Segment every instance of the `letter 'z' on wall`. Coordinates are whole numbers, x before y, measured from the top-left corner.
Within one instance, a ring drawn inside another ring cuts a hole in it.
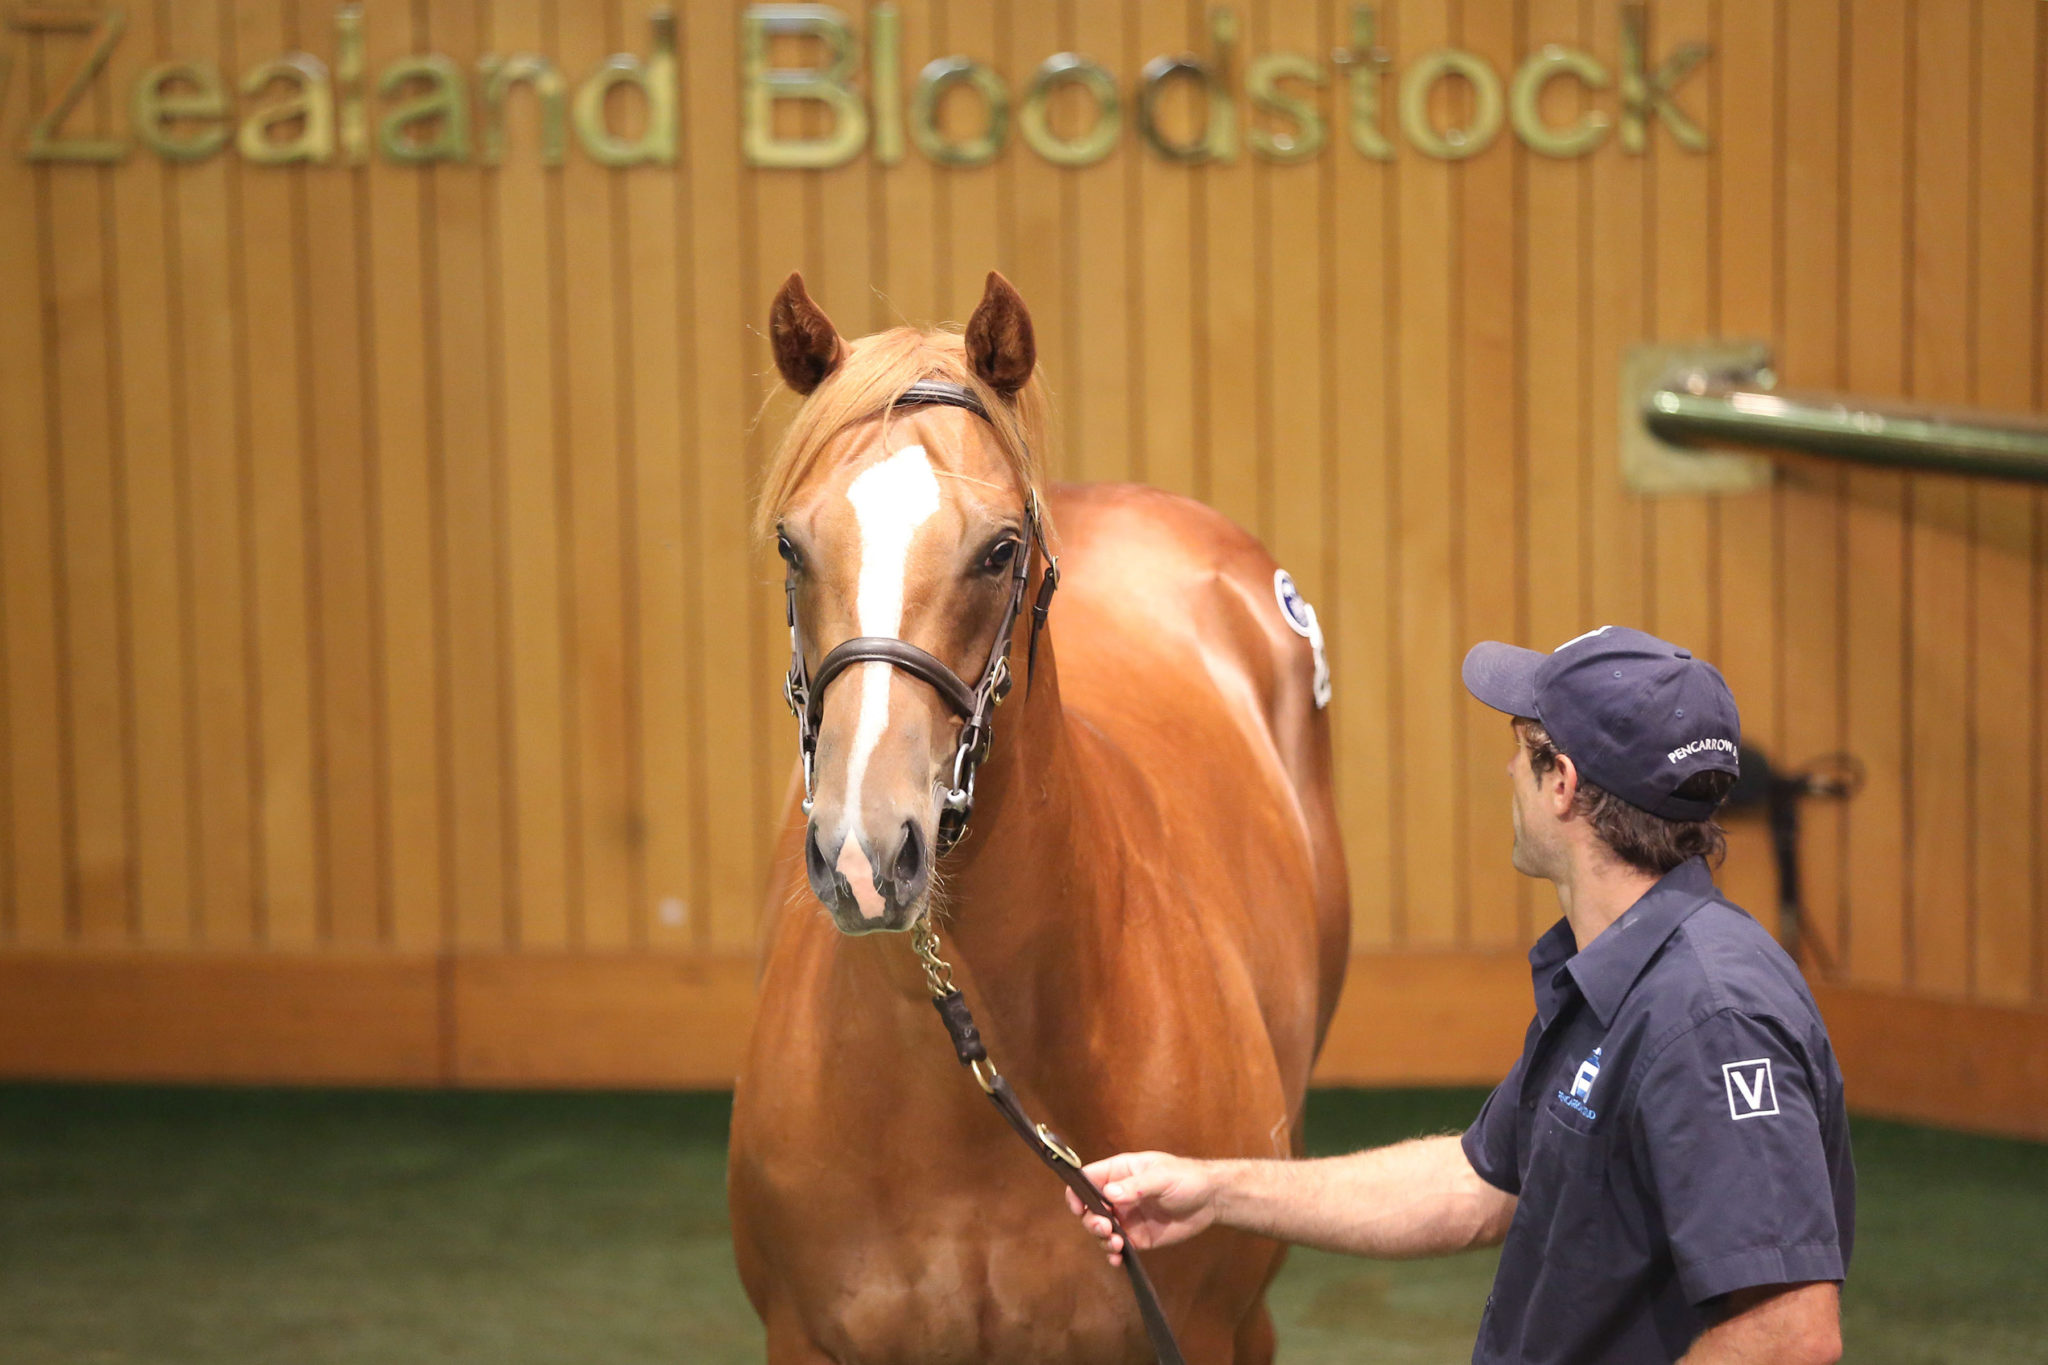
[[[1232,164],[1241,149],[1267,163],[1300,163],[1333,152],[1388,162],[1404,152],[1455,161],[1488,154],[1505,132],[1541,156],[1643,155],[1658,124],[1681,152],[1706,153],[1710,136],[1683,106],[1686,82],[1711,53],[1703,42],[1682,41],[1657,57],[1647,4],[1621,0],[1618,50],[1611,63],[1585,50],[1539,41],[1510,74],[1464,48],[1397,54],[1381,46],[1377,5],[1355,2],[1329,19],[1348,39],[1323,59],[1287,50],[1240,54],[1241,16],[1229,3],[1207,9],[1203,53],[1155,53],[1120,73],[1083,53],[1057,52],[1004,71],[989,53],[934,53],[887,0],[868,11],[864,35],[846,10],[822,3],[752,3],[742,9],[737,46],[741,157],[754,168],[813,170],[840,166],[867,152],[886,168],[914,152],[942,168],[984,166],[1010,152],[1012,123],[1027,153],[1068,169],[1098,164],[1129,134],[1158,158],[1191,167]],[[126,7],[0,5],[0,115],[22,120],[7,137],[17,154],[42,163],[119,164],[138,147],[170,162],[192,163],[229,150],[257,167],[360,167],[374,154],[399,165],[504,164],[508,108],[526,88],[538,104],[540,164],[562,166],[571,140],[590,161],[611,168],[675,165],[682,121],[675,12],[665,4],[649,8],[646,52],[610,54],[573,84],[548,53],[407,54],[369,71],[366,15],[360,4],[337,5],[326,44],[254,58],[232,77],[207,61],[164,55],[123,90],[105,89],[128,27]],[[1193,129],[1162,127],[1163,92],[1182,85],[1195,95]],[[1567,122],[1542,111],[1546,93],[1562,81],[1577,84],[1585,110]],[[1438,86],[1466,85],[1470,112],[1446,125],[1430,109]],[[43,73],[32,108],[5,98],[29,55]],[[82,130],[94,110],[125,112],[127,128]],[[809,110],[805,133],[789,132],[793,105]],[[621,131],[622,106],[638,109],[637,131]],[[1341,118],[1349,138],[1331,138],[1332,118]]]

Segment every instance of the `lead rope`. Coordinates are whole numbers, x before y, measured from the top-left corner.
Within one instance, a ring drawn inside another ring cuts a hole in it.
[[[1129,1237],[1106,1198],[1082,1170],[1079,1156],[1043,1123],[1032,1123],[1009,1085],[992,1064],[964,996],[953,983],[951,966],[939,954],[939,941],[928,910],[912,926],[912,947],[921,965],[934,1004],[950,1036],[959,1062],[968,1068],[1010,1127],[1077,1196],[1088,1211],[1107,1218],[1114,1232],[1124,1238],[1123,1265],[1159,1365],[1184,1365],[1184,1360],[1152,1284]]]

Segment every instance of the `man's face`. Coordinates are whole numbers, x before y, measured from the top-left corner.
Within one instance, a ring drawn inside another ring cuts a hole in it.
[[[1531,766],[1529,750],[1519,727],[1514,728],[1515,750],[1507,769],[1513,789],[1512,820],[1514,835],[1512,862],[1516,870],[1531,877],[1553,878],[1562,864],[1563,842],[1550,789],[1559,780],[1559,770],[1554,768],[1539,778]]]

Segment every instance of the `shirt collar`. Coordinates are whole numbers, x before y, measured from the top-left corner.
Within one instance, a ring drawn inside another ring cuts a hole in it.
[[[1667,873],[1582,951],[1572,954],[1573,937],[1568,922],[1562,921],[1532,949],[1531,963],[1537,970],[1538,1013],[1542,1012],[1545,978],[1558,982],[1557,965],[1561,963],[1606,1028],[1611,1027],[1616,1011],[1651,958],[1690,915],[1718,893],[1704,860],[1695,856]],[[1549,956],[1546,971],[1536,956],[1548,946],[1552,955],[1562,946],[1564,957]],[[1562,945],[1551,942],[1561,936]]]
[[[1541,1027],[1548,1028],[1564,1004],[1569,980],[1563,968],[1576,951],[1574,939],[1568,920],[1561,918],[1540,938],[1528,953],[1538,1018]]]

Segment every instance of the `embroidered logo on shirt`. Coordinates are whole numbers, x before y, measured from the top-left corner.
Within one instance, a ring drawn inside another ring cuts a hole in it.
[[[1569,1095],[1561,1090],[1556,1092],[1556,1101],[1591,1120],[1597,1118],[1597,1112],[1588,1105],[1592,1088],[1600,1072],[1602,1048],[1596,1047],[1593,1052],[1577,1069]]]
[[[1779,1113],[1770,1059],[1761,1058],[1724,1064],[1723,1071],[1731,1119],[1736,1120],[1775,1115]]]
[[[1582,1100],[1589,1099],[1592,1086],[1599,1073],[1602,1051],[1601,1047],[1596,1047],[1590,1057],[1585,1060],[1578,1069],[1571,1091],[1573,1097]]]

